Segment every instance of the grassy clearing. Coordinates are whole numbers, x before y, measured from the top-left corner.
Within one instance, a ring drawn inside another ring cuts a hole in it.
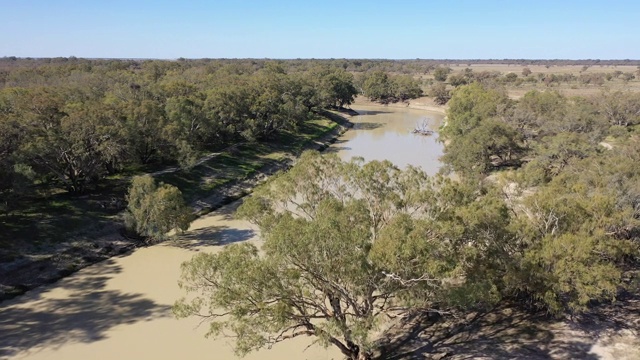
[[[104,181],[86,195],[74,196],[64,192],[51,195],[23,199],[20,204],[14,204],[14,210],[8,215],[0,215],[0,262],[10,261],[20,254],[39,253],[46,250],[48,245],[65,242],[76,236],[95,236],[100,230],[113,223],[124,205],[124,198],[129,182],[127,176],[115,176]],[[279,161],[298,153],[311,141],[331,132],[338,126],[335,122],[325,119],[313,119],[300,126],[299,133],[285,132],[268,142],[247,144],[241,144],[190,170],[183,170],[158,176],[158,180],[180,187],[187,201],[192,201],[207,194],[221,185],[237,179],[243,179],[269,163]]]
[[[21,199],[21,204],[13,204],[15,209],[8,214],[0,215],[0,261],[6,261],[19,254],[24,254],[26,250],[30,252],[38,252],[48,245],[54,243],[58,243],[70,240],[71,234],[79,236],[82,232],[97,231],[111,223],[118,212],[117,199],[123,199],[126,186],[126,182],[122,180],[109,180],[101,184],[90,193],[82,196],[75,196],[62,192],[45,197],[32,197]]]

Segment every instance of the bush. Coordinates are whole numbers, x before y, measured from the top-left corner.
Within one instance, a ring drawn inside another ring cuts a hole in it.
[[[125,224],[127,229],[152,240],[164,240],[168,232],[172,230],[182,231],[187,230],[193,218],[191,210],[185,203],[179,189],[174,186],[162,183],[158,186],[150,175],[134,177],[127,198],[128,203]]]

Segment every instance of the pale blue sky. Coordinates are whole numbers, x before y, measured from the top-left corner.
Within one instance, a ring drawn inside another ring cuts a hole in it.
[[[368,1],[333,0],[317,1],[258,1],[72,0],[0,0],[0,56],[39,57],[72,56],[85,57],[138,58],[383,58],[399,59],[434,58],[465,59],[469,58],[602,59],[640,59],[640,1],[603,0],[599,1],[549,0],[523,1],[515,0],[473,1],[469,0],[411,1],[406,0]]]

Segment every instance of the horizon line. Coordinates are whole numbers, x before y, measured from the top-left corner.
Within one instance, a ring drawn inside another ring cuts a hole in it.
[[[580,61],[613,62],[640,62],[640,59],[632,59],[626,58],[622,59],[576,58],[358,58],[338,57],[316,58],[312,57],[306,58],[288,58],[266,57],[223,57],[211,58],[207,57],[193,58],[178,57],[178,58],[114,57],[91,57],[63,56],[45,56],[41,57],[4,55],[0,60],[36,60],[59,59],[84,60],[149,60],[172,61],[199,60],[272,60],[287,61],[310,60],[347,60],[396,61],[455,61],[459,62],[468,61],[560,61]]]

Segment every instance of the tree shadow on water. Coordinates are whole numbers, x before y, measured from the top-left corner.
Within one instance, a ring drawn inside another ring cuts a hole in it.
[[[327,147],[324,151],[324,153],[337,153],[337,152],[345,150],[345,151],[352,150],[352,148],[347,146],[344,146],[344,144],[348,143],[348,140],[342,140],[338,139],[332,143],[331,146]]]
[[[11,357],[23,351],[47,348],[59,348],[65,344],[74,342],[89,343],[105,339],[107,331],[116,326],[150,320],[161,317],[171,316],[170,306],[158,304],[140,294],[104,289],[106,281],[110,279],[113,273],[122,270],[112,262],[107,261],[88,268],[52,286],[39,289],[22,297],[2,304],[4,307],[0,308],[0,358]],[[45,296],[49,291],[61,289],[65,292],[62,297]]]
[[[355,122],[353,128],[351,129],[356,130],[372,130],[377,129],[385,125],[381,123],[367,122]]]
[[[438,358],[457,359],[572,359],[598,360],[598,356],[590,353],[593,342],[588,336],[558,336],[543,315],[515,312],[504,309],[496,309],[491,311],[477,314],[472,318],[453,320],[434,319],[424,314],[418,314],[406,319],[401,325],[388,331],[379,343],[380,351],[377,358],[381,360]]]
[[[341,151],[349,151],[353,149],[351,147],[341,146],[333,146],[326,149],[325,152],[326,153],[330,154],[331,153],[337,153]]]
[[[360,115],[371,115],[386,114],[392,112],[390,111],[369,110],[363,110],[353,109]]]
[[[197,250],[196,248],[203,246],[220,246],[248,240],[254,237],[256,233],[251,229],[239,229],[226,226],[214,226],[192,230],[169,243],[172,246],[178,247],[191,250]]]

